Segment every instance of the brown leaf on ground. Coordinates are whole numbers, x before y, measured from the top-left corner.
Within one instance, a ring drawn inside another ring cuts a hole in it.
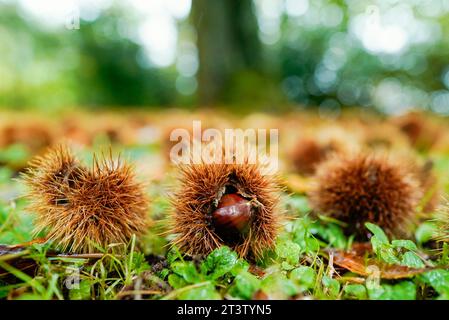
[[[339,267],[362,276],[373,276],[377,272],[381,279],[390,279],[388,280],[396,279],[409,278],[430,270],[433,268],[419,268],[419,269],[396,265],[387,265],[379,262],[372,258],[371,245],[368,243],[355,243],[351,251],[348,251],[333,249],[327,251],[333,254],[333,264]]]

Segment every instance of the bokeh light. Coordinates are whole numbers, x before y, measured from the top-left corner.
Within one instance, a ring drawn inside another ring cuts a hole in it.
[[[210,45],[222,46],[229,40],[230,47],[216,50],[220,54],[206,62],[202,61],[197,37],[204,12],[198,11],[199,20],[192,19],[193,5],[191,0],[116,1],[112,0],[72,0],[64,1],[0,0],[0,6],[6,8],[0,14],[6,18],[0,24],[1,73],[0,104],[23,106],[31,104],[53,106],[111,103],[141,105],[164,104],[192,104],[200,102],[194,96],[218,94],[208,83],[214,82],[234,92],[220,97],[218,103],[229,103],[246,96],[249,102],[267,101],[302,106],[315,106],[318,110],[329,101],[335,101],[343,108],[350,106],[372,106],[383,112],[397,114],[416,108],[430,110],[446,116],[447,91],[449,87],[449,18],[449,4],[442,0],[414,1],[388,1],[346,0],[342,2],[330,0],[253,0],[251,6],[255,18],[257,39],[251,33],[250,19],[243,17],[244,38],[236,40],[224,32],[222,42],[214,41]],[[116,98],[121,92],[99,82],[111,77],[110,73],[126,75],[121,86],[138,82],[145,94],[126,93],[128,98]],[[228,77],[226,85],[222,79],[206,80],[200,71],[218,69],[226,70],[212,77]],[[100,59],[102,50],[114,47],[118,53],[107,60]],[[247,48],[245,52],[231,51],[244,44]],[[86,88],[87,84],[98,89],[95,94]],[[229,61],[235,61],[235,66],[229,66]]]

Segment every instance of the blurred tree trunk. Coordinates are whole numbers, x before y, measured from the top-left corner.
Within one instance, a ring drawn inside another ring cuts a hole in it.
[[[200,65],[197,78],[198,86],[199,102],[203,105],[210,105],[225,102],[226,90],[233,78],[241,72],[248,70],[257,71],[261,65],[261,44],[258,37],[258,25],[252,0],[193,0],[191,17],[197,33],[197,43]]]

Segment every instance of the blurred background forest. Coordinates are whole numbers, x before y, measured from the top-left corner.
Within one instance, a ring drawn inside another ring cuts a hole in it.
[[[429,110],[441,115],[449,115],[449,0],[384,0],[380,1],[354,0],[213,0],[128,0],[124,1],[104,0],[57,1],[47,0],[0,0],[0,104],[1,108],[60,111],[80,106],[92,109],[129,106],[147,108],[182,107],[186,108],[223,106],[245,111],[282,111],[316,107],[321,114],[338,115],[343,107],[357,106],[376,109],[387,114],[401,114],[413,108]]]

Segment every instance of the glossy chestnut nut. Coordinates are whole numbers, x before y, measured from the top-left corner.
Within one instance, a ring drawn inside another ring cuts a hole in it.
[[[223,195],[219,202],[216,210],[212,214],[213,227],[215,227],[215,231],[224,241],[234,242],[239,240],[244,235],[246,235],[249,229],[251,217],[251,205],[250,201],[235,193]]]

